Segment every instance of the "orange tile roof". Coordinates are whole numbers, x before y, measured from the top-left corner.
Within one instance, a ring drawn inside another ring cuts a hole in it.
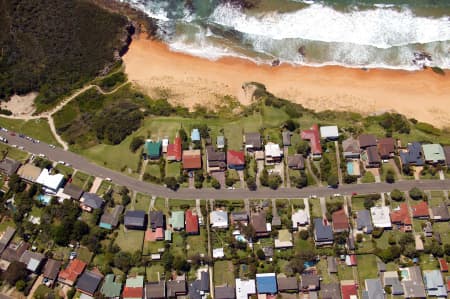
[[[332,214],[332,225],[334,230],[341,230],[348,229],[349,227],[349,221],[347,216],[345,213],[344,209],[342,209],[337,211]]]
[[[401,203],[399,207],[399,210],[393,211],[392,211],[390,215],[391,217],[391,221],[394,223],[406,225],[411,225],[412,223],[408,210],[408,207],[406,203]]]
[[[187,210],[185,213],[186,225],[186,231],[187,233],[196,234],[199,232],[199,227],[198,216],[194,214],[193,214],[191,210]]]
[[[127,298],[143,298],[144,292],[144,291],[143,287],[125,287],[123,291],[122,296],[124,299]]]
[[[73,259],[75,260],[70,261],[69,265],[63,270],[61,271],[60,272],[58,277],[62,279],[62,280],[66,280],[74,282],[78,277],[83,272],[87,265],[86,263],[78,259]]]
[[[183,164],[183,168],[186,169],[200,169],[202,166],[201,159],[201,155],[199,154],[189,154],[185,152],[183,152],[182,162]]]
[[[418,204],[412,207],[413,218],[414,217],[419,217],[417,218],[424,217],[429,217],[429,208],[427,202],[423,201]]]

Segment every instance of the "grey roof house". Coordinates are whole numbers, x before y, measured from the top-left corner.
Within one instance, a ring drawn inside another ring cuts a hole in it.
[[[171,280],[166,282],[166,294],[167,298],[175,298],[178,296],[182,296],[187,294],[187,288],[186,281],[184,280]]]
[[[398,296],[399,295],[403,295],[404,293],[403,287],[399,279],[398,274],[396,271],[387,271],[389,272],[384,272],[382,276],[383,285],[385,286],[389,286],[391,289],[392,295]]]
[[[403,286],[404,292],[404,298],[425,298],[426,296],[425,289],[422,277],[421,270],[419,266],[410,267],[401,269],[401,271],[405,271],[409,274],[401,280]]]
[[[287,156],[287,164],[289,168],[296,170],[302,170],[305,168],[304,157],[300,154],[295,154],[291,156]]]
[[[290,146],[291,144],[291,139],[292,133],[289,131],[286,130],[282,132],[282,136],[283,146]]]
[[[384,299],[385,297],[385,292],[382,286],[380,279],[376,278],[377,279],[366,279],[365,282],[365,290],[362,291],[363,298],[372,299]]]
[[[349,138],[344,140],[343,140],[342,144],[343,150],[343,154],[344,158],[355,159],[355,158],[359,158],[360,154],[360,149],[358,141],[352,137]]]
[[[157,228],[165,228],[165,217],[162,211],[152,211],[149,213],[149,217],[150,225],[151,229],[154,230]]]
[[[51,284],[52,285],[56,280],[62,264],[62,263],[63,262],[52,259],[48,259],[43,269],[43,277],[47,279]]]
[[[72,199],[79,200],[83,194],[83,189],[71,183],[68,183],[64,186],[63,193],[71,197]]]
[[[325,299],[341,299],[341,296],[340,287],[339,283],[329,283],[327,284],[322,284],[320,291],[320,298]]]
[[[320,279],[318,275],[316,274],[302,274],[301,276],[300,289],[303,291],[314,291],[320,289]]]
[[[92,211],[96,209],[100,209],[103,207],[104,201],[102,198],[97,195],[93,193],[85,192],[82,196],[80,200],[82,209],[89,211]]]
[[[400,156],[402,164],[406,165],[410,165],[423,166],[424,164],[424,158],[422,152],[422,147],[420,143],[419,142],[416,142],[408,144],[406,152],[400,152]]]
[[[162,299],[166,298],[165,281],[163,280],[158,282],[147,283],[145,287],[146,291],[146,298],[149,299]]]
[[[97,290],[103,278],[103,276],[99,273],[87,270],[83,272],[83,274],[77,279],[76,289],[82,293],[86,294],[90,296],[94,296],[94,294]]]
[[[375,136],[370,134],[363,134],[359,136],[358,139],[360,150],[363,150],[370,147],[377,146],[377,141]]]
[[[446,204],[445,203],[441,203],[441,204],[435,207],[431,207],[430,211],[431,213],[430,218],[437,221],[448,221],[450,220],[450,216],[448,208]]]
[[[16,173],[21,165],[21,163],[15,160],[11,159],[7,157],[0,161],[0,171],[8,176],[12,176],[11,175]]]
[[[0,239],[0,254],[2,253],[12,239],[16,231],[16,229],[12,227],[8,226]]]
[[[21,256],[20,255],[19,261],[23,263],[27,266],[27,270],[28,270],[34,273],[38,272],[41,268],[45,259],[45,257],[43,254],[35,252],[29,250],[25,250]]]
[[[277,279],[278,291],[281,292],[293,292],[297,293],[299,290],[299,286],[298,281],[296,277],[278,277]]]
[[[144,230],[146,229],[146,214],[144,211],[136,210],[134,211],[128,211],[125,213],[124,220],[124,224],[127,229]]]
[[[338,271],[337,265],[336,258],[332,256],[328,256],[327,259],[328,270],[329,274],[337,273]]]
[[[366,233],[367,234],[371,234],[373,229],[372,221],[370,211],[368,210],[361,210],[357,212],[357,219],[356,221],[357,225],[357,229]]]
[[[329,245],[333,244],[334,239],[333,234],[332,228],[329,224],[326,219],[319,218],[315,218],[314,221],[314,238],[316,246]]]
[[[123,212],[124,208],[122,205],[116,205],[112,211],[113,212],[105,211],[103,214],[100,219],[100,221],[99,226],[103,228],[111,230],[112,229],[116,228],[119,222],[121,216]]]
[[[259,150],[263,147],[262,146],[261,134],[257,132],[250,132],[252,133],[247,133],[244,135],[244,139],[245,147],[248,151],[252,151]]]
[[[215,291],[214,296],[215,299],[235,299],[236,297],[235,293],[235,289],[234,287],[226,286],[222,286],[220,287],[215,287]]]

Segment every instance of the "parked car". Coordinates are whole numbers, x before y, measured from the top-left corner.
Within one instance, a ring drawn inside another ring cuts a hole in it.
[[[53,149],[55,148],[55,145],[51,144],[49,144],[49,147]]]
[[[77,257],[77,253],[75,252],[71,252],[69,258],[71,260],[75,259]]]

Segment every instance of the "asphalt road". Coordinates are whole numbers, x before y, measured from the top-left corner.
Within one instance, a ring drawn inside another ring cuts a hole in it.
[[[298,198],[311,196],[315,196],[319,197],[332,195],[338,193],[344,195],[350,195],[355,192],[361,194],[388,192],[395,188],[405,191],[409,190],[415,186],[424,190],[450,190],[450,180],[419,180],[421,181],[407,180],[397,182],[393,184],[382,183],[362,184],[342,185],[336,189],[332,189],[325,187],[307,187],[302,189],[290,188],[282,188],[278,190],[273,190],[266,188],[260,188],[255,191],[240,189],[231,190],[225,189],[218,190],[212,189],[192,189],[182,188],[175,192],[168,189],[162,186],[144,182],[112,170],[105,168],[87,160],[83,157],[72,152],[64,150],[58,147],[53,149],[47,144],[42,142],[38,143],[34,143],[24,138],[21,138],[17,135],[12,137],[11,132],[6,132],[0,131],[0,136],[6,137],[11,145],[23,146],[24,150],[36,155],[43,154],[49,159],[55,161],[63,161],[70,164],[74,168],[95,176],[103,178],[109,178],[116,184],[126,186],[130,189],[139,192],[164,198],[187,199],[242,199],[246,198],[251,199],[276,198]]]

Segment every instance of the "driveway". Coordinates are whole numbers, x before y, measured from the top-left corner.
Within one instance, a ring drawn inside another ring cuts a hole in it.
[[[34,294],[38,287],[42,284],[43,278],[43,277],[41,274],[35,281],[31,290],[30,291],[28,297],[27,295],[27,299],[32,299]]]
[[[211,175],[213,177],[218,180],[218,181],[220,184],[222,188],[226,188],[225,179],[225,173],[222,171],[218,172],[212,172]]]

